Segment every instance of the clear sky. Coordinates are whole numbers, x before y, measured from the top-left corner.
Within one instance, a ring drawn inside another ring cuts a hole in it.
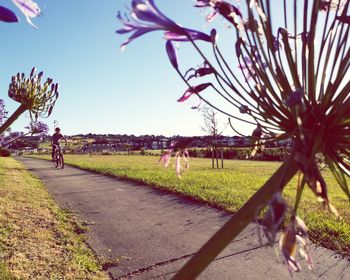
[[[167,56],[162,32],[153,32],[145,35],[131,43],[124,52],[120,52],[120,45],[128,36],[119,36],[114,32],[122,27],[116,18],[118,10],[126,12],[131,0],[62,0],[58,1],[36,0],[43,12],[42,16],[33,20],[39,29],[35,30],[28,24],[23,16],[9,0],[2,0],[0,4],[13,9],[22,21],[17,24],[8,24],[0,22],[1,49],[0,56],[0,98],[4,99],[10,112],[14,111],[19,104],[7,98],[8,85],[12,75],[21,72],[28,74],[33,66],[60,83],[60,97],[50,118],[46,120],[52,131],[54,119],[58,121],[63,133],[69,135],[83,133],[143,134],[184,135],[203,135],[201,128],[204,120],[199,112],[191,109],[189,105],[175,102],[187,90],[185,85],[172,67]],[[194,0],[155,0],[159,8],[180,24],[209,33],[212,26],[206,26],[205,13],[199,9],[193,8]],[[182,44],[180,50],[180,63],[183,70],[187,67],[199,65],[204,61],[193,51],[187,48],[186,44]],[[13,126],[13,130],[22,130],[29,121],[28,116],[24,116]],[[234,55],[234,39],[223,44],[229,54]],[[225,22],[216,20],[216,26],[221,24],[228,36],[222,37],[232,39],[232,29],[225,28]],[[240,124],[240,131],[249,135],[254,128]],[[233,135],[233,131],[227,129],[224,134]]]
[[[127,38],[115,35],[115,30],[122,28],[116,18],[117,10],[126,11],[126,7],[131,2],[126,0],[105,0],[101,1],[83,0],[37,1],[43,12],[42,17],[32,20],[40,28],[36,31],[28,24],[23,16],[9,0],[2,0],[1,4],[14,10],[21,20],[20,24],[10,24],[0,23],[1,44],[0,61],[0,98],[4,99],[11,113],[19,104],[7,98],[8,85],[12,75],[18,72],[29,74],[31,68],[35,66],[60,83],[60,97],[51,117],[46,120],[52,130],[54,120],[58,121],[60,126],[65,134],[89,133],[153,134],[174,135],[194,135],[203,134],[200,128],[202,121],[201,115],[187,106],[176,102],[186,88],[168,61],[164,46],[165,41],[161,32],[151,33],[130,44],[124,52],[120,52],[120,44]],[[179,22],[186,24],[196,24],[200,29],[205,24],[204,16],[199,14],[198,9],[191,8],[194,2],[186,0],[157,0],[158,5]],[[21,130],[29,121],[28,116],[24,116],[13,126],[13,130]]]

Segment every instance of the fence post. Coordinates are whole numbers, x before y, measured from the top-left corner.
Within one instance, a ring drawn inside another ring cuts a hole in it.
[[[214,163],[214,152],[213,147],[211,148],[212,154],[212,169],[214,169],[215,168]]]
[[[224,160],[223,156],[224,152],[222,148],[221,150],[221,167],[223,170],[224,166]]]

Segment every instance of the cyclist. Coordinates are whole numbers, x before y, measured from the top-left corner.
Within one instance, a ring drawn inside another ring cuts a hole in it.
[[[67,146],[67,141],[65,137],[61,134],[61,131],[59,127],[57,127],[55,128],[55,132],[52,136],[51,142],[52,148],[52,161],[54,161],[54,157],[55,151],[57,148],[60,148],[60,145],[59,140],[62,139],[65,141],[65,142]]]

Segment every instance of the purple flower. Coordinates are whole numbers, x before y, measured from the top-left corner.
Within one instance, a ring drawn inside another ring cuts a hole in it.
[[[38,134],[43,136],[47,134],[49,130],[48,125],[40,121],[36,121],[36,122],[29,123],[31,124],[25,128],[30,129],[30,133],[33,134]]]
[[[269,66],[268,65],[267,63],[263,63],[259,56],[255,57],[253,57],[253,61],[248,57],[243,57],[244,63],[240,64],[241,65],[237,67],[240,68],[242,70],[247,72],[247,79],[249,79],[252,77],[256,76],[256,70],[254,69],[265,69]]]
[[[263,131],[261,126],[259,125],[257,125],[257,126],[253,132],[252,135],[253,138],[260,139],[262,135]]]
[[[238,8],[231,4],[225,1],[219,0],[197,0],[197,5],[196,3],[195,7],[210,7],[214,9],[213,13],[212,13],[207,16],[207,20],[208,22],[212,21],[217,14],[221,15],[231,23],[235,26],[237,27],[239,23],[239,19],[238,17],[242,18],[242,14],[240,10]]]
[[[37,29],[37,25],[36,27],[31,20],[31,18],[34,18],[40,15],[41,13],[41,11],[39,7],[36,3],[31,0],[12,0],[13,2],[18,8],[25,16],[28,23],[36,29]]]
[[[22,137],[23,133],[24,132],[11,132],[8,137],[11,139],[13,139],[17,138]]]
[[[18,18],[17,17],[14,13],[14,12],[2,6],[0,6],[0,21],[11,23],[14,22],[18,22]]]
[[[9,145],[13,142],[19,139],[24,136],[23,132],[9,132],[8,136],[0,135],[0,147],[4,147]]]
[[[193,75],[192,73],[187,79],[187,81],[195,77],[201,77],[215,73],[215,70],[206,62],[204,62],[203,66],[200,67],[196,69],[192,68],[191,68],[186,72],[185,76],[191,72],[193,71]]]
[[[300,266],[295,257],[298,249],[300,254],[306,261],[309,269],[312,269],[312,261],[309,246],[310,248],[308,234],[308,230],[303,220],[298,217],[292,217],[290,224],[286,228],[281,236],[279,244],[284,258],[286,263],[287,263],[289,272],[292,273],[293,271],[297,272],[300,271]]]
[[[280,51],[278,50],[282,48],[282,45],[278,38],[277,38],[274,36],[272,36],[272,50],[275,52]]]
[[[206,89],[207,87],[213,85],[210,83],[204,83],[199,85],[198,85],[194,87],[191,87],[185,91],[185,93],[176,101],[181,102],[183,102],[190,98],[193,94],[197,94],[202,91]]]
[[[271,200],[268,205],[269,206],[267,211],[262,221],[263,226],[264,228],[264,232],[270,243],[273,244],[275,240],[277,233],[281,230],[284,218],[288,207],[286,202],[283,198],[280,192],[279,192],[275,194]]]
[[[164,38],[167,40],[182,42],[186,42],[190,40],[189,38],[190,36],[191,40],[202,40],[207,42],[211,42],[212,41],[210,36],[204,33],[194,30],[188,29],[184,29],[186,33],[182,34],[169,31],[165,32],[165,34]]]
[[[305,110],[305,106],[304,102],[303,97],[305,94],[303,89],[302,89],[299,88],[294,91],[293,91],[286,101],[286,105],[291,108],[294,109],[298,106],[303,111]]]
[[[248,106],[244,105],[241,105],[239,108],[240,113],[244,114],[249,112],[249,110]]]
[[[178,69],[178,64],[177,60],[176,51],[174,47],[172,42],[171,41],[167,41],[166,46],[166,48],[169,59],[171,63],[175,69]]]
[[[209,42],[211,41],[210,36],[198,31],[193,30],[181,27],[162,13],[156,6],[153,0],[133,0],[132,3],[131,19],[124,17],[119,13],[117,17],[124,26],[123,28],[116,31],[119,34],[124,34],[133,32],[131,36],[122,44],[122,48],[124,47],[133,40],[151,31],[164,30],[165,32],[165,37],[167,40],[178,41],[201,40]]]

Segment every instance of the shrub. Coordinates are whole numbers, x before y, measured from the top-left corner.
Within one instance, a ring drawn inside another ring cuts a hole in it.
[[[11,154],[9,150],[4,148],[0,148],[0,157],[9,157]]]

